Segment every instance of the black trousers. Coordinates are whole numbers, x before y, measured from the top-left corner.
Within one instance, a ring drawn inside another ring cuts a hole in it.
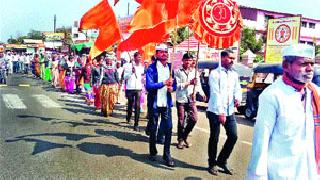
[[[226,121],[224,127],[226,131],[227,137],[227,139],[217,159],[216,160],[217,152],[217,148],[219,139],[220,129],[220,123],[218,117],[218,115],[209,111],[207,113],[209,119],[210,129],[210,135],[208,148],[209,160],[209,167],[211,167],[218,164],[226,164],[229,157],[233,149],[238,137],[237,136],[237,127],[236,120],[234,115],[228,116],[226,117]]]
[[[131,118],[133,109],[133,104],[135,109],[134,126],[138,126],[139,122],[140,112],[140,104],[141,90],[127,90],[126,92],[128,100],[128,104],[127,115],[126,120],[129,122]]]
[[[197,121],[197,108],[195,102],[182,103],[176,102],[178,118],[178,141],[185,140],[187,140],[189,134],[193,129]],[[186,127],[185,128],[185,123],[187,123]],[[187,113],[187,117],[185,116]]]
[[[167,160],[171,158],[170,151],[170,147],[172,135],[172,116],[171,107],[159,107],[155,110],[151,110],[152,115],[149,115],[149,122],[148,122],[150,134],[149,141],[149,149],[150,155],[154,156],[155,155],[157,154],[156,141],[157,138],[158,120],[160,116],[161,118],[160,126],[159,131],[162,130],[161,134],[164,135],[164,146],[163,159]]]

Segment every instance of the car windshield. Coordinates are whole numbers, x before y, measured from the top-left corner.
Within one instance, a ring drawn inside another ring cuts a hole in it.
[[[273,83],[275,78],[273,77],[275,77],[274,73],[256,73],[255,82],[258,83],[272,84]]]

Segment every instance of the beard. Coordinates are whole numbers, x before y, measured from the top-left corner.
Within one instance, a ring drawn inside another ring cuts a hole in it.
[[[313,76],[313,72],[308,72],[310,73],[303,73],[291,74],[291,75],[293,78],[294,79],[300,82],[301,83],[308,83],[312,81]]]

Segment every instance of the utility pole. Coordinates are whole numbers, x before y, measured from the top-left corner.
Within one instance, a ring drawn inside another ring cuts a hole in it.
[[[54,14],[54,34],[56,31],[56,14]]]
[[[129,17],[130,9],[130,3],[128,1],[128,10],[127,14]]]

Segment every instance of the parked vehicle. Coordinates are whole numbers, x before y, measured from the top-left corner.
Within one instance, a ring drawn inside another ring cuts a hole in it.
[[[209,79],[208,78],[211,70],[216,69],[218,66],[218,62],[208,61],[200,61],[198,64],[198,68],[200,75],[200,80],[202,88],[206,96],[208,97],[206,102],[208,102],[210,95],[210,88],[208,83]],[[252,73],[252,69],[245,66],[241,64],[234,64],[233,67],[234,70],[239,74],[240,82],[243,93],[243,99],[241,105],[245,105],[246,93],[246,87],[251,78],[253,71]],[[200,97],[201,96],[197,96],[197,100],[200,101],[202,101]]]
[[[245,108],[244,115],[247,119],[252,120],[257,115],[258,103],[258,98],[259,96],[265,88],[274,82],[278,77],[282,75],[282,65],[280,64],[260,64],[255,68],[253,70],[253,74],[252,81],[248,84],[247,89],[247,93],[246,104]]]
[[[312,82],[316,84],[316,85],[320,87],[320,67],[315,67],[314,72],[314,76]]]
[[[253,71],[254,73],[252,78],[252,82],[247,86],[248,88],[246,102],[245,110],[244,115],[247,119],[252,120],[257,116],[257,112],[259,104],[258,103],[258,99],[263,90],[271,84],[279,77],[283,74],[282,64],[259,64]],[[316,68],[315,66],[314,71],[314,77],[312,81],[320,87],[320,67]]]

